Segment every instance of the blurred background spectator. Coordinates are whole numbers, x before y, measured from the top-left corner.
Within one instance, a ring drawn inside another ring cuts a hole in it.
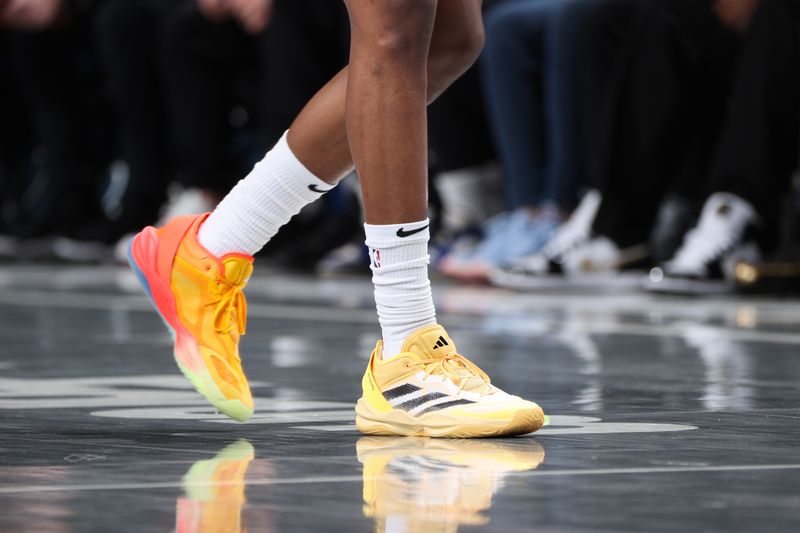
[[[697,198],[708,196],[697,225],[686,234],[682,244],[673,257],[651,271],[649,288],[656,291],[709,293],[729,290],[728,280],[734,279],[736,265],[742,262],[758,263],[764,254],[776,253],[780,241],[782,213],[791,208],[791,177],[798,164],[798,118],[800,114],[800,41],[798,34],[800,19],[800,3],[790,0],[732,1],[717,2],[715,9],[726,24],[744,33],[744,40],[724,121],[705,180],[696,184]]]
[[[580,128],[581,104],[578,94],[581,83],[578,68],[581,62],[581,27],[583,20],[598,3],[594,0],[512,0],[493,7],[486,14],[486,45],[481,66],[492,134],[502,162],[506,211],[486,223],[481,241],[472,249],[455,251],[442,260],[440,267],[444,273],[459,279],[485,281],[490,268],[539,251],[550,239],[576,203],[578,186],[583,182],[581,163],[584,150]]]
[[[104,72],[92,38],[91,23],[95,12],[92,5],[78,2],[68,4],[59,0],[11,0],[4,3],[0,12],[0,23],[11,30],[5,37],[8,43],[6,66],[11,69],[11,76],[22,99],[11,100],[28,109],[35,148],[31,153],[13,155],[13,159],[32,159],[32,169],[16,176],[22,183],[15,184],[15,194],[4,199],[4,227],[15,238],[35,241],[92,219],[101,213],[102,185],[108,176],[108,168],[114,154],[113,124],[104,83]]]
[[[731,290],[737,263],[757,264],[775,257],[786,259],[798,207],[790,176],[797,169],[799,117],[798,4],[795,0],[495,0],[485,3],[487,44],[482,60],[430,107],[432,254],[437,268],[456,279],[524,288],[580,283],[605,284],[621,271],[649,272],[645,285],[653,291],[717,292]],[[309,97],[348,62],[349,34],[347,13],[341,1],[321,0],[0,0],[0,256],[15,259],[59,257],[82,262],[123,258],[128,234],[146,224],[160,223],[176,215],[209,210],[283,132]],[[275,265],[293,269],[368,272],[354,177],[305,211],[264,252]]]
[[[744,0],[606,0],[584,22],[584,114],[587,183],[595,189],[542,251],[494,269],[491,279],[504,286],[531,288],[577,283],[606,284],[617,271],[667,262],[651,273],[650,289],[712,292],[732,290],[733,264],[761,256],[757,250],[776,242],[779,207],[797,163],[797,13],[792,2]],[[762,30],[761,12],[782,12],[783,26]],[[765,230],[755,243],[751,241],[756,222]],[[769,214],[770,224],[755,215],[759,210]],[[664,282],[666,277],[683,278],[677,283]]]

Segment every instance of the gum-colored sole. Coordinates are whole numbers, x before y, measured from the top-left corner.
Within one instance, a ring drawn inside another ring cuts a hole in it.
[[[360,432],[367,435],[436,437],[449,438],[472,438],[510,436],[532,433],[541,428],[545,421],[544,411],[537,405],[516,411],[509,420],[486,420],[478,423],[473,419],[466,420],[450,416],[445,412],[432,412],[419,417],[414,417],[403,411],[393,410],[386,413],[379,413],[370,408],[369,404],[363,398],[358,401],[356,408],[356,425]]]

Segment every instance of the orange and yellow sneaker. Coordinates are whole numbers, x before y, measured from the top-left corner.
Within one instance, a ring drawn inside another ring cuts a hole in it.
[[[379,341],[371,356],[369,364],[362,381],[363,394],[356,406],[356,425],[362,433],[370,435],[387,435],[470,438],[526,434],[537,430],[545,424],[544,412],[537,404],[506,393],[491,384],[489,377],[476,365],[458,353],[454,343],[441,325],[431,325],[416,331],[409,336],[399,354],[385,361],[381,360],[382,343]]]
[[[200,244],[197,237],[198,229],[208,214],[176,217],[162,228],[147,227],[132,239],[128,251],[129,263],[174,338],[174,356],[179,368],[199,392],[217,409],[234,420],[245,421],[252,416],[254,405],[248,382],[243,371],[238,350],[240,336],[245,333],[246,313],[246,300],[242,292],[252,272],[253,257],[234,253],[217,258]]]
[[[242,511],[246,503],[245,489],[246,485],[245,475],[255,456],[254,448],[247,440],[239,440],[223,449],[212,459],[195,462],[183,478],[185,496],[177,499],[176,512],[176,533],[242,533],[246,531],[243,523]]]

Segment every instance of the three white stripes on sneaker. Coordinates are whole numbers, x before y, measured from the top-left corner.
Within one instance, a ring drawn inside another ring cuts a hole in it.
[[[409,383],[382,392],[384,397],[393,408],[408,412],[411,416],[419,416],[429,412],[442,410],[454,406],[475,403],[474,401],[441,392],[427,392],[421,388]],[[437,380],[444,383],[444,379],[439,376],[427,376],[426,380]],[[424,378],[424,372],[420,372],[419,378]]]

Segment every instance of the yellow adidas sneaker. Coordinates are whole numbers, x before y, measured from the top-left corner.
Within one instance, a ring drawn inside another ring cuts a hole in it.
[[[372,354],[362,381],[363,393],[356,406],[356,425],[362,433],[370,435],[390,435],[469,438],[525,434],[538,430],[544,423],[544,413],[537,404],[506,393],[491,384],[489,378],[481,369],[457,352],[456,346],[442,326],[434,325],[420,329],[409,336],[399,354],[385,361],[381,360],[382,343],[379,341]]]
[[[403,524],[406,531],[430,531],[455,532],[462,526],[486,525],[489,521],[487,513],[491,507],[494,495],[503,487],[506,476],[510,473],[535,470],[544,460],[545,453],[541,445],[532,439],[510,440],[451,440],[405,437],[363,437],[356,443],[357,457],[363,466],[363,513],[375,520],[375,531],[389,531],[392,525]]]
[[[181,371],[204,397],[221,412],[238,421],[245,421],[252,416],[254,406],[250,389],[242,367],[238,349],[240,337],[245,333],[246,313],[246,300],[242,292],[252,272],[253,257],[242,254],[230,254],[217,258],[202,246],[197,239],[198,229],[208,214],[193,216],[177,217],[161,228],[147,227],[130,241],[128,254],[129,262],[174,339],[174,357]]]

